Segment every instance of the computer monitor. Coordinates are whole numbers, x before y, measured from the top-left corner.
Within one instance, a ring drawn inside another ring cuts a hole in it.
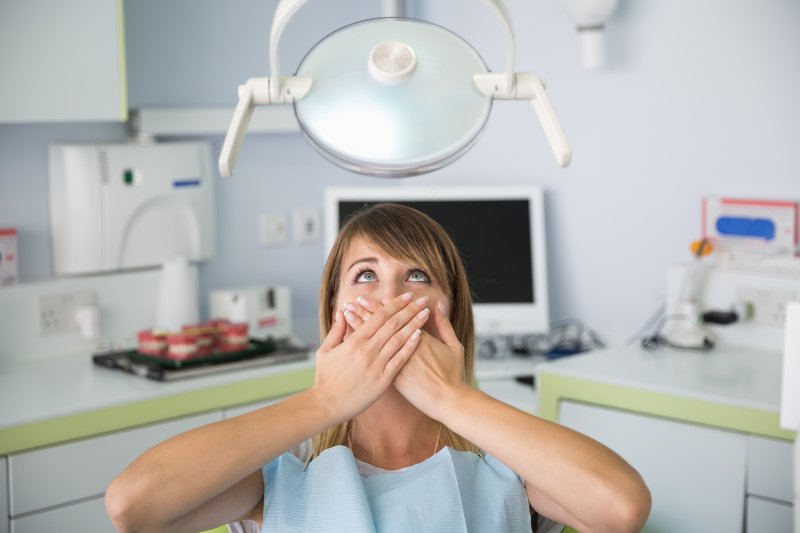
[[[534,186],[476,186],[464,187],[373,186],[326,188],[325,207],[325,227],[326,251],[330,250],[340,227],[349,215],[367,205],[389,202],[407,205],[427,214],[440,223],[450,234],[462,255],[473,296],[476,333],[481,336],[547,333],[549,329],[548,290],[543,196],[541,188]]]

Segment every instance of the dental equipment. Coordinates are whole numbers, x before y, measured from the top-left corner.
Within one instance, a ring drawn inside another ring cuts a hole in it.
[[[271,77],[252,78],[238,88],[239,99],[219,157],[219,171],[224,176],[231,176],[254,108],[258,105],[291,104],[305,137],[323,156],[346,169],[363,174],[386,177],[404,177],[433,171],[456,160],[472,146],[485,127],[493,100],[529,100],[539,118],[556,161],[562,168],[570,164],[571,150],[540,79],[534,73],[513,73],[515,52],[514,37],[506,7],[502,0],[483,0],[502,21],[507,38],[505,72],[491,73],[472,46],[445,28],[423,21],[400,18],[386,18],[363,21],[342,28],[321,40],[306,55],[294,76],[280,76],[278,62],[278,42],[289,20],[308,0],[281,0],[276,9],[271,30],[270,49]]]

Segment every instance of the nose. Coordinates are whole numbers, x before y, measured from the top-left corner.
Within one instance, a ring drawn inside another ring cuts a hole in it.
[[[397,282],[383,285],[382,289],[381,300],[380,300],[383,305],[385,305],[395,298],[408,291],[402,280]]]

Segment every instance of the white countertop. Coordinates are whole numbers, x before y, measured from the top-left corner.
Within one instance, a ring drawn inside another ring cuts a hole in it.
[[[180,394],[313,367],[313,352],[308,360],[280,363],[167,382],[158,382],[121,371],[101,367],[94,365],[89,354],[80,354],[0,368],[0,430],[11,427],[133,403]]]
[[[647,351],[636,345],[611,348],[567,357],[551,362],[541,364],[536,367],[537,374],[550,373],[631,388],[664,393],[682,397],[773,412],[779,412],[782,356],[780,352],[740,347],[717,347],[708,352],[694,352],[661,347],[654,351]]]

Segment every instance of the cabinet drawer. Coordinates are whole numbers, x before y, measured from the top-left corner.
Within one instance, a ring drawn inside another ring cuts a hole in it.
[[[12,517],[28,512],[103,494],[110,481],[134,459],[148,448],[169,437],[201,425],[221,420],[221,411],[171,421],[43,449],[9,456],[10,502],[10,513]]]
[[[792,443],[785,441],[753,436],[749,436],[747,456],[748,473],[747,490],[748,494],[766,497],[787,502],[792,502]]]
[[[8,488],[7,475],[6,461],[5,457],[0,457],[0,533],[8,533],[9,529],[8,495],[7,488]]]
[[[653,506],[645,531],[693,533],[720,532],[741,532],[744,527],[746,472],[746,436],[742,434],[568,401],[561,401],[559,423],[592,437],[618,453],[639,471],[651,491]]]
[[[105,512],[104,502],[102,496],[91,500],[30,515],[11,521],[11,533],[29,533],[58,532],[71,533],[75,532],[112,533],[116,532]]]
[[[776,533],[792,533],[793,529],[793,509],[792,505],[771,501],[763,500],[756,497],[747,497],[747,516],[746,533],[759,533],[763,532]]]

